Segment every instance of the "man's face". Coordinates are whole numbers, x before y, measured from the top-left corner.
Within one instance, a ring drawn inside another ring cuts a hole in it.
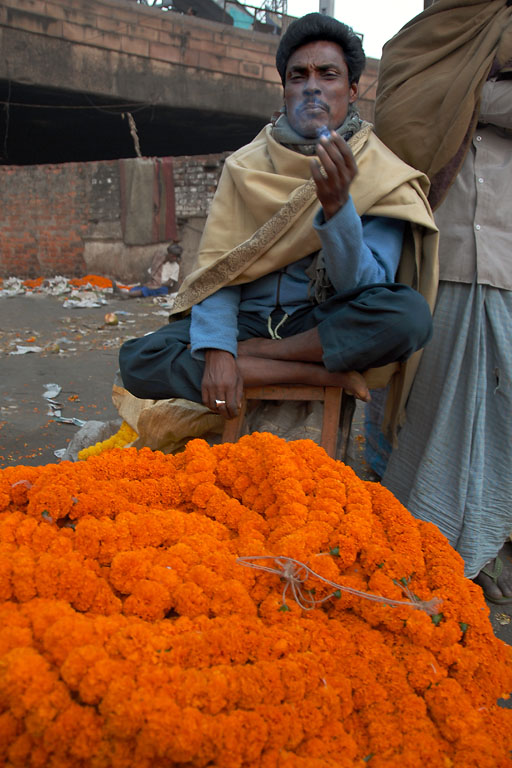
[[[287,64],[284,89],[284,100],[289,123],[295,131],[307,138],[316,138],[321,128],[325,126],[330,130],[335,130],[342,124],[347,114],[349,105],[357,98],[358,88],[356,83],[349,84],[348,70],[342,49],[338,44],[328,41],[316,41],[302,46],[292,53]]]

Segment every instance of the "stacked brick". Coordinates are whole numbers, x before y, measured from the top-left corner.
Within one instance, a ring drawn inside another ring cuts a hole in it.
[[[83,236],[87,225],[88,205],[85,183],[86,172],[83,164],[57,165],[22,167],[0,167],[0,275],[5,276],[21,276],[32,277],[62,273],[72,276],[83,274]]]
[[[199,155],[174,158],[174,175],[176,212],[178,219],[187,219],[193,217],[206,217],[213,199],[224,160],[228,153],[214,155]]]

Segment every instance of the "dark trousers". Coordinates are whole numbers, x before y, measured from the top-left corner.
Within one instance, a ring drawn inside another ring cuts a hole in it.
[[[342,294],[337,294],[320,305],[311,305],[292,314],[279,328],[280,338],[287,338],[317,326],[322,344],[324,365],[330,371],[364,370],[397,361],[402,362],[427,343],[432,333],[432,319],[428,304],[418,292],[402,284],[373,284]],[[161,399],[176,397],[201,402],[201,384],[205,363],[192,358],[188,345],[190,341],[190,316],[169,324],[146,336],[126,342],[120,349],[120,368],[124,386],[134,395],[140,398]],[[238,319],[238,341],[255,337],[269,338],[267,320],[253,313],[240,312]],[[282,311],[276,311],[272,314],[272,328],[276,327],[283,315]]]

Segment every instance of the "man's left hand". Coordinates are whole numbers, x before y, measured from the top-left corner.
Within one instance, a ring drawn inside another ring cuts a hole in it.
[[[237,365],[237,361],[231,353],[223,350],[213,348],[205,350],[205,364],[201,387],[203,404],[211,410],[228,419],[234,418],[238,413],[243,394],[243,380]]]
[[[351,150],[347,143],[336,132],[331,132],[329,138],[322,137],[317,146],[317,157],[311,161],[311,172],[316,185],[318,198],[323,208],[325,219],[329,219],[348,201],[350,185],[357,173],[357,165]]]

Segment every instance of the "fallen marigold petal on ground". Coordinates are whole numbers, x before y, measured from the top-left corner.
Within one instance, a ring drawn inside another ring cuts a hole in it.
[[[381,485],[361,482],[350,468],[329,458],[319,446],[307,440],[288,443],[270,434],[253,433],[232,444],[213,446],[195,439],[177,456],[110,445],[90,450],[83,461],[38,467],[10,467],[0,472],[0,764],[8,768],[50,766],[81,768],[207,768],[397,768],[506,768],[512,746],[512,714],[495,703],[512,689],[512,650],[494,636],[481,590],[463,576],[463,561],[434,526],[418,521]],[[440,601],[439,612],[432,616],[403,604],[394,607],[334,588],[308,573],[299,591],[282,581],[279,571],[244,568],[238,558],[251,558],[270,566],[276,558],[297,560],[327,581],[392,600]]]

